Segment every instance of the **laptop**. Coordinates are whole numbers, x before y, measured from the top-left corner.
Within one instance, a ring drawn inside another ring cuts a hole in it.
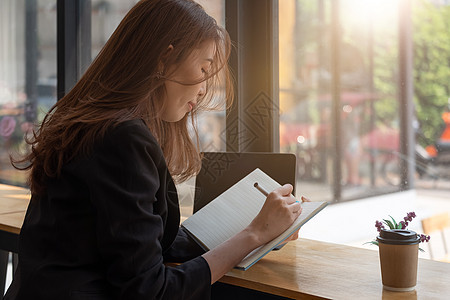
[[[291,153],[244,152],[240,153],[234,152],[203,152],[202,168],[196,178],[193,212],[194,213],[200,209],[255,169],[258,168],[270,176],[276,181],[282,185],[288,183],[292,184],[294,188],[293,193],[295,197],[296,169],[296,156]]]

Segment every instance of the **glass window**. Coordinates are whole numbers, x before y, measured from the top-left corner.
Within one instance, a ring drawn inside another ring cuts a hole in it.
[[[24,186],[26,181],[26,174],[13,168],[10,163],[9,155],[26,150],[26,145],[23,138],[25,134],[31,134],[34,124],[38,124],[48,110],[56,101],[56,0],[22,1],[5,0],[0,2],[0,29],[1,33],[0,54],[0,182],[10,184]]]
[[[424,189],[430,189],[434,193],[436,189],[448,189],[450,185],[450,63],[450,33],[449,29],[450,11],[450,0],[414,0],[412,9],[414,62],[414,93],[415,115],[416,119],[413,125],[416,135],[416,187]]]
[[[330,45],[330,1],[279,1],[279,25],[280,121],[280,151],[295,153],[297,157],[297,190],[301,190],[312,199],[331,200],[333,196],[332,187],[332,125],[331,77],[330,62],[331,58]],[[314,194],[320,191],[320,195]]]
[[[373,8],[370,1],[342,0],[338,9],[338,20],[332,18],[333,2],[328,0],[306,1],[280,1],[280,49],[280,144],[282,151],[296,153],[298,162],[298,189],[317,199],[331,200],[335,198],[336,182],[340,185],[341,199],[350,199],[399,189],[398,153],[399,149],[399,121],[396,79],[398,59],[397,30],[397,8],[393,1],[377,1]],[[337,159],[342,163],[338,169],[333,163],[336,153],[335,135],[341,145],[340,155]],[[333,39],[337,39],[338,51],[334,52]],[[334,29],[337,25],[341,29],[339,35]],[[336,122],[340,123],[340,132],[336,128]],[[337,65],[337,73],[332,67]]]
[[[92,47],[91,54],[94,59],[126,14],[138,1],[134,0],[92,0],[91,5],[92,9],[91,28]]]
[[[450,139],[445,134],[450,125],[446,113],[449,109],[449,31],[445,27],[449,14],[449,4],[444,1],[413,0],[412,21],[413,25],[414,72],[407,76],[414,76],[415,119],[409,129],[416,133],[416,159],[409,159],[400,153],[400,115],[403,109],[399,105],[399,59],[402,54],[399,50],[399,2],[386,0],[378,1],[341,0],[338,7],[332,0],[279,1],[280,23],[279,29],[280,73],[280,145],[282,151],[295,153],[297,157],[298,189],[315,198],[323,200],[341,199],[346,200],[399,191],[402,183],[400,173],[402,160],[415,168],[415,182],[417,187],[430,186],[430,181],[447,178],[449,169],[445,164]],[[335,136],[340,144],[340,151],[336,151]],[[332,162],[336,156],[340,163],[339,168]],[[333,9],[338,11],[338,19],[333,18]],[[340,195],[336,198],[336,189]]]

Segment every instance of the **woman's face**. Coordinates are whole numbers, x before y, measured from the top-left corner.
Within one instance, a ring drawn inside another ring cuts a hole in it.
[[[184,62],[172,69],[167,70],[170,75],[169,79],[165,83],[165,92],[163,100],[164,106],[162,113],[162,120],[169,122],[175,122],[180,120],[196,106],[198,98],[204,95],[206,91],[206,80],[194,85],[190,84],[204,79],[209,71],[214,53],[214,42],[205,42],[200,48],[193,51]]]

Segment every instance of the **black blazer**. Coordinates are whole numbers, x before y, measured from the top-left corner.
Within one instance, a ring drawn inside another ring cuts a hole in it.
[[[41,197],[33,194],[20,235],[18,271],[4,299],[208,299],[210,295],[210,270],[206,261],[200,256],[202,250],[179,229],[180,212],[175,185],[169,173],[160,147],[142,120],[126,121],[108,131],[103,140],[97,143],[88,157],[78,158],[64,166],[60,176],[49,180],[47,193]],[[165,267],[164,261],[187,262],[177,267]]]

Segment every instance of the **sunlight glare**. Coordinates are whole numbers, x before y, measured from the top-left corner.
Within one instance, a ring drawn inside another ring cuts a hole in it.
[[[350,26],[361,26],[368,25],[371,20],[374,26],[394,26],[397,15],[398,0],[348,0],[343,2],[342,13],[344,22],[348,22]]]

